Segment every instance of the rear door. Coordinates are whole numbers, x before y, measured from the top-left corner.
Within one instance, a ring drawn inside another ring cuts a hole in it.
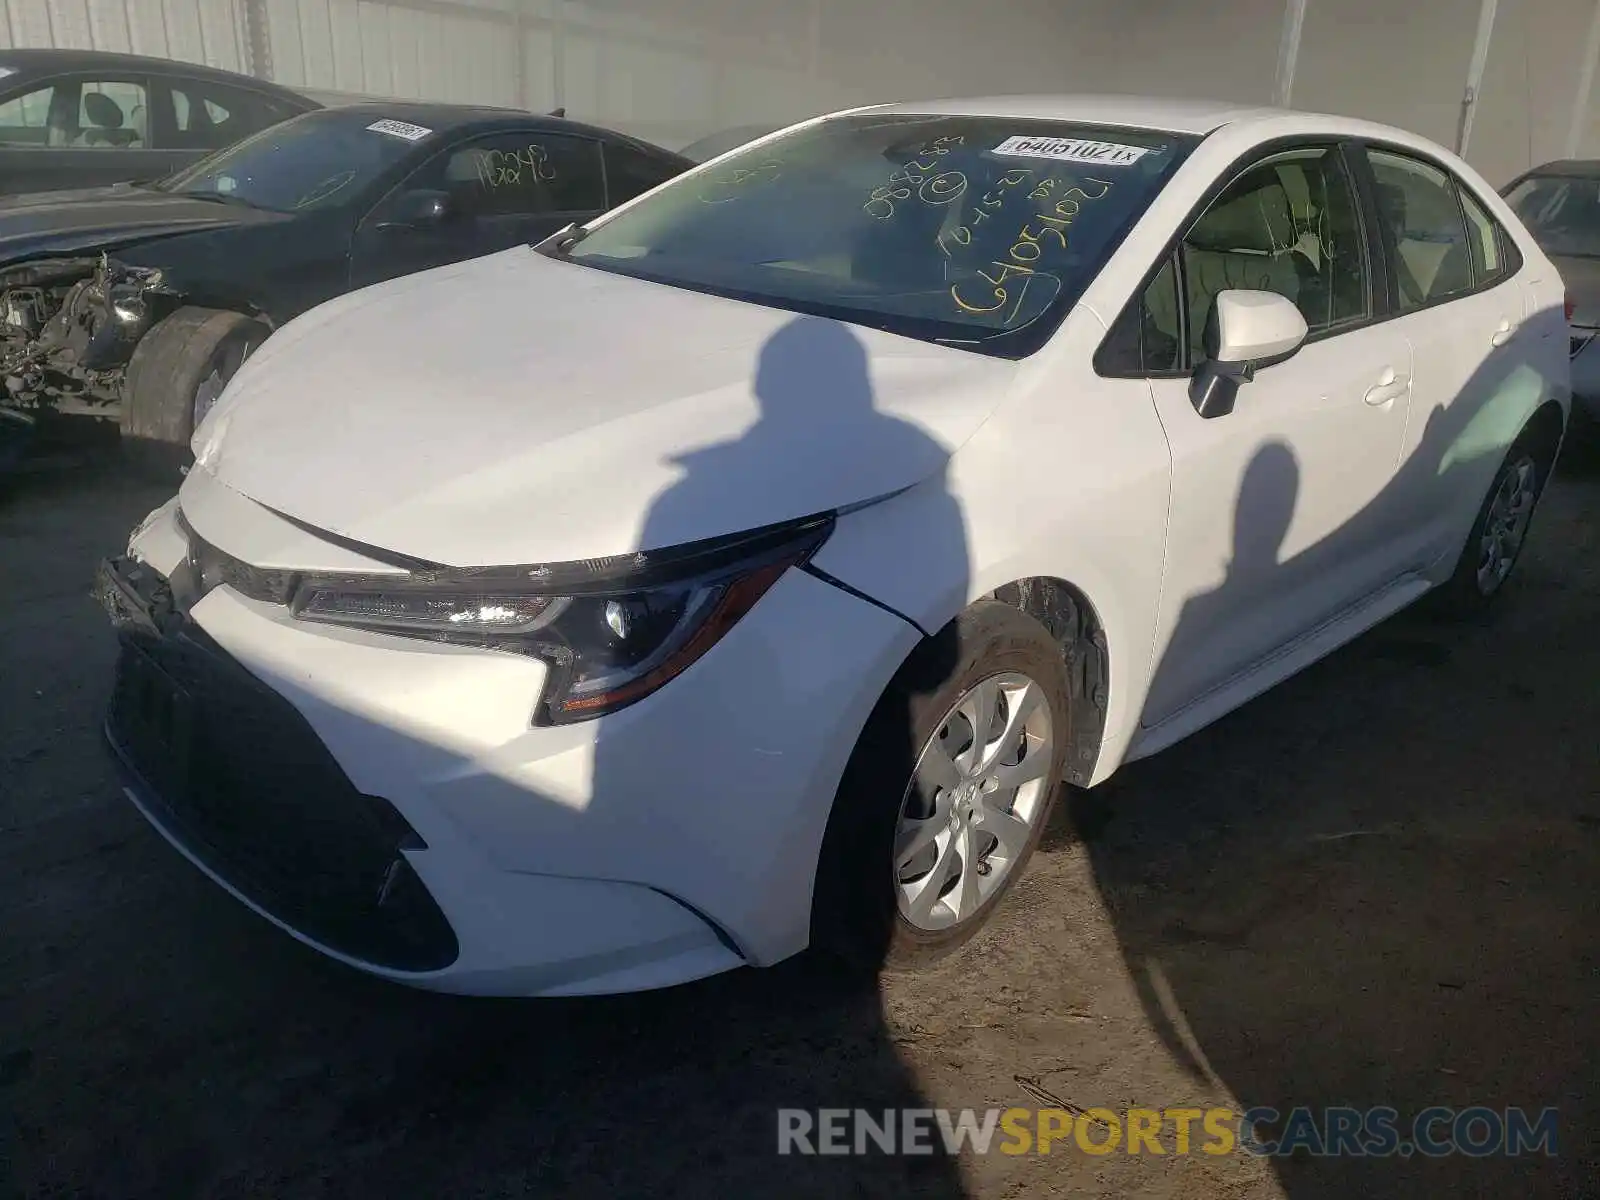
[[[156,179],[170,172],[169,156],[153,146],[150,133],[150,80],[142,73],[97,71],[66,74],[16,87],[0,97],[0,193],[9,194],[100,186],[119,182]]]
[[[1524,330],[1529,301],[1522,261],[1514,242],[1471,191],[1440,164],[1406,149],[1373,145],[1366,149],[1379,228],[1393,268],[1390,284],[1396,321],[1412,345],[1415,364],[1413,416],[1405,438],[1404,466],[1396,482],[1397,502],[1410,517],[1405,552],[1409,567],[1420,571],[1458,550],[1508,444],[1516,436],[1544,382],[1529,356],[1541,336],[1538,322]]]
[[[423,163],[383,199],[360,223],[352,244],[351,287],[355,287],[540,240],[571,222],[583,222],[599,214],[605,206],[605,188],[600,143],[594,139],[531,129],[494,132],[454,144]],[[395,227],[394,211],[408,193],[421,190],[443,193],[449,197],[451,216],[435,226],[421,229]]]

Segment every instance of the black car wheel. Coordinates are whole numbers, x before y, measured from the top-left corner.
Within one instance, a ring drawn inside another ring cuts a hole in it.
[[[135,465],[163,473],[174,472],[188,458],[188,445],[194,430],[247,356],[266,338],[267,330],[257,321],[236,312],[184,306],[157,323],[140,342],[129,363],[125,381],[121,426],[124,453]]]

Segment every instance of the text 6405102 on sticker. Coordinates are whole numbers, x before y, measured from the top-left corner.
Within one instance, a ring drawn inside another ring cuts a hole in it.
[[[1029,157],[1100,165],[1127,166],[1134,164],[1151,151],[1147,148],[1093,140],[1021,136],[1012,136],[994,148],[993,153],[1011,156]]]
[[[411,141],[417,141],[429,135],[433,130],[411,123],[389,119],[383,119],[366,126],[368,130],[387,134]]]

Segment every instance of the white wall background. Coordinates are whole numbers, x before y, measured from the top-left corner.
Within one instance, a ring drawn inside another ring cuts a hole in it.
[[[0,0],[0,45],[93,47],[173,57],[258,74],[313,93],[413,97],[547,108],[564,105],[572,116],[612,125],[674,147],[732,125],[777,123],[854,103],[958,94],[1111,90],[1197,95],[1264,103],[1273,99],[1287,0],[797,0]],[[1482,0],[1307,0],[1292,99],[1295,106],[1373,117],[1453,144]],[[1597,0],[1499,0],[1468,155],[1495,183],[1566,150]],[[1576,112],[1579,153],[1600,156],[1599,93]]]

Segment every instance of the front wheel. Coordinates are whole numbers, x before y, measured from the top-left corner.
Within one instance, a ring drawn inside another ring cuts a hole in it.
[[[1039,621],[998,601],[980,601],[919,647],[898,673],[869,719],[842,779],[824,841],[813,911],[813,944],[859,970],[914,968],[942,957],[969,939],[989,919],[1034,852],[1061,786],[1071,730],[1067,682],[1060,648]]]
[[[175,476],[179,465],[187,459],[188,445],[194,431],[248,355],[266,338],[267,330],[258,322],[237,312],[184,306],[160,321],[143,337],[130,359],[124,383],[121,428],[124,454],[139,466]]]

